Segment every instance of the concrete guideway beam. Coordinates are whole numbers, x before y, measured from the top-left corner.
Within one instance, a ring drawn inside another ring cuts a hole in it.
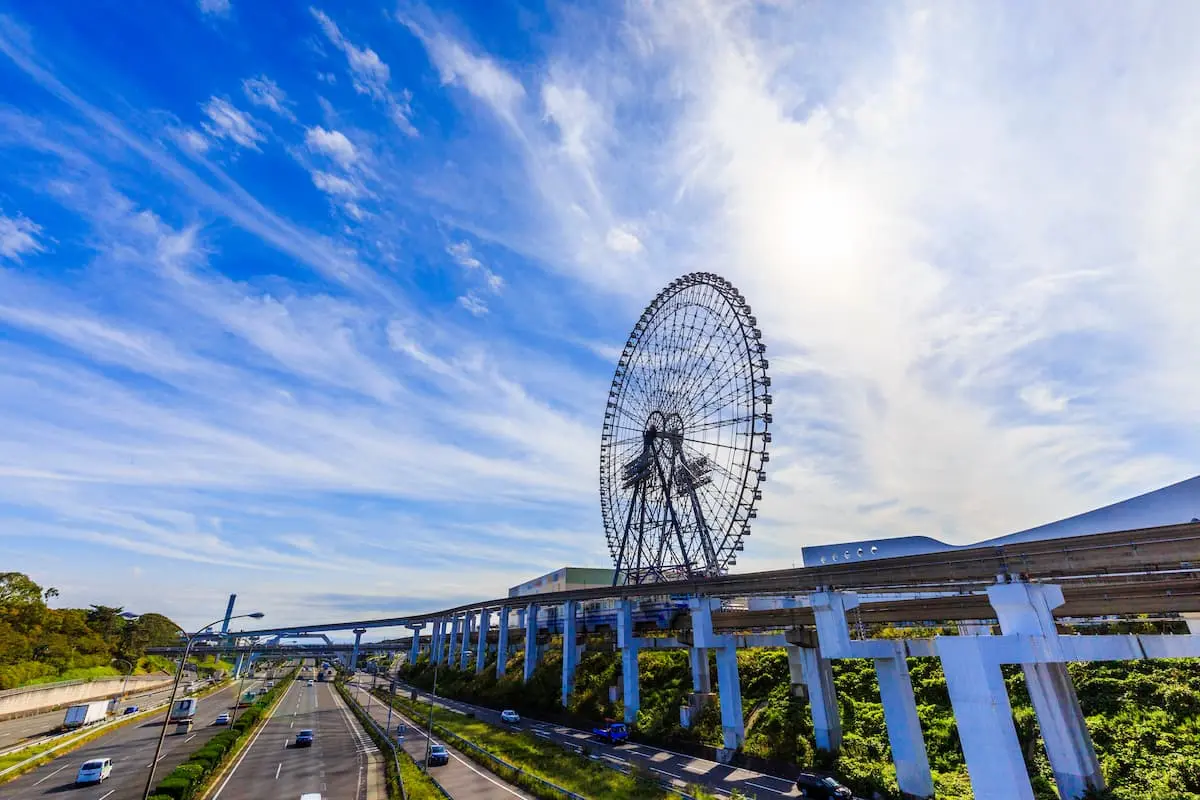
[[[509,607],[504,606],[500,608],[498,626],[497,659],[496,676],[501,679],[506,673],[508,654],[509,623],[510,611]]]

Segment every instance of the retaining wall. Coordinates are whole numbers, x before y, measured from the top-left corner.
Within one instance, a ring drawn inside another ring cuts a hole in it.
[[[118,696],[126,679],[122,676],[88,681],[72,681],[23,687],[15,689],[0,691],[0,720],[6,720],[50,711],[77,703]],[[173,677],[163,672],[149,675],[132,676],[128,677],[127,694],[141,693],[171,684]]]

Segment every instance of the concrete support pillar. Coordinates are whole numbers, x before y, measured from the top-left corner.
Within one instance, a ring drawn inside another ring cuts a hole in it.
[[[469,661],[468,654],[470,650],[470,644],[472,624],[476,615],[471,612],[466,612],[463,618],[462,636],[458,661],[458,668],[465,671],[469,665]]]
[[[239,678],[242,672],[245,655],[244,653],[239,653],[233,674],[233,678]]]
[[[431,637],[430,659],[433,664],[441,664],[441,657],[444,634],[445,622],[444,618],[439,618],[435,620]]]
[[[622,599],[617,602],[617,644],[621,651],[622,661],[622,684],[624,711],[624,721],[628,724],[634,723],[640,708],[640,691],[638,654],[639,648],[634,634],[633,617],[633,600]]]
[[[525,610],[525,645],[524,682],[528,683],[532,676],[537,663],[538,650],[537,643],[537,614],[538,608],[536,604],[530,603]]]
[[[799,662],[800,676],[806,686],[814,730],[814,738],[817,749],[831,753],[839,750],[842,742],[842,727],[830,659],[822,658],[818,649],[805,647],[788,647],[789,667],[791,667],[793,659]]]
[[[576,667],[579,659],[576,619],[577,601],[572,600],[564,603],[562,608],[563,624],[563,646],[561,700],[562,706],[567,707],[574,688]]]
[[[736,653],[736,648],[731,645],[717,649],[716,654],[722,726],[723,741],[725,749],[736,750],[741,746],[744,740],[744,720]]]
[[[917,798],[933,798],[934,786],[918,714],[903,642],[894,642],[896,654],[889,658],[875,658],[874,662],[882,701],[889,740],[897,773],[898,786],[903,796]]]
[[[1023,665],[1027,686],[1054,775],[1060,798],[1064,800],[1076,800],[1084,796],[1090,789],[1105,789],[1105,783],[1080,705],[1065,663],[1036,663]]]
[[[1016,582],[991,586],[988,590],[989,600],[996,611],[1003,635],[1025,636],[1039,643],[1040,660],[1022,665],[1048,757],[1062,800],[1076,800],[1092,789],[1103,790],[1105,785],[1092,741],[1067,669],[1052,610],[1064,602],[1060,586]]]
[[[946,676],[947,686],[974,795],[976,800],[1033,800],[1034,796],[1017,736],[1007,689],[999,664],[984,651],[990,637],[936,637],[935,644]]]
[[[354,645],[351,657],[349,668],[352,672],[356,671],[357,667],[361,636],[366,632],[366,628],[358,628],[353,631],[355,635]]]
[[[447,665],[452,667],[456,665],[457,661],[457,650],[459,642],[459,633],[462,620],[460,616],[456,615],[452,617]]]
[[[709,668],[708,648],[692,647],[689,651],[689,659],[692,678],[693,692],[697,694],[711,694],[711,678]]]
[[[509,624],[510,609],[506,606],[500,608],[499,614],[498,629],[497,663],[496,672],[497,678],[502,678],[506,673],[506,666],[508,658],[508,646]]]
[[[418,624],[411,624],[407,626],[412,632],[412,639],[409,662],[411,664],[415,664],[418,658],[420,650],[420,645],[421,633],[424,627],[424,623]]]
[[[482,673],[484,669],[488,645],[488,633],[490,628],[491,618],[491,611],[488,609],[481,609],[479,613],[478,630],[476,649],[476,661],[475,670],[477,674]]]
[[[742,745],[745,736],[741,693],[737,665],[735,640],[731,636],[715,634],[712,625],[712,611],[720,606],[720,601],[709,598],[694,598],[689,601],[692,620],[693,647],[703,649],[714,649],[716,656],[724,748],[735,751]]]

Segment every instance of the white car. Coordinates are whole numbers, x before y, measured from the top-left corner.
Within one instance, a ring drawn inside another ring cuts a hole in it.
[[[503,710],[500,716],[503,722],[510,724],[516,724],[520,722],[520,716],[513,710]]]
[[[112,763],[110,758],[100,758],[86,761],[82,764],[77,774],[75,782],[78,784],[99,783],[110,776],[112,769]]]

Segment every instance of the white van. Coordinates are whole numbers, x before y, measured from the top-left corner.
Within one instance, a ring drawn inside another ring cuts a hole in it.
[[[300,800],[322,800],[322,795],[319,793],[306,793],[301,796]]]

